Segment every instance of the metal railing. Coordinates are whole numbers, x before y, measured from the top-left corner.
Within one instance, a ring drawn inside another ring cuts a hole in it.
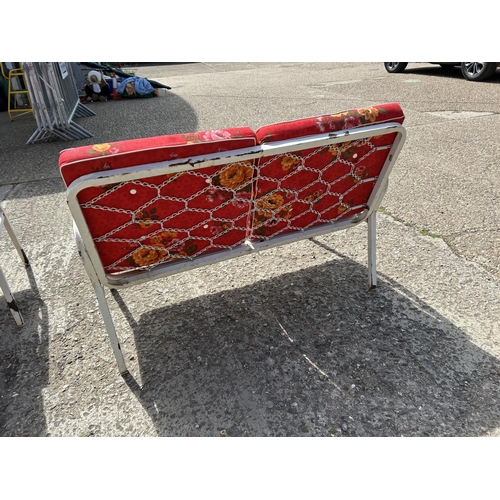
[[[74,117],[95,116],[94,112],[80,102],[78,89],[70,63],[52,62],[23,62],[23,68],[28,87],[37,124],[37,129],[26,143],[43,142],[58,138],[66,141],[92,137],[93,135],[74,121]]]

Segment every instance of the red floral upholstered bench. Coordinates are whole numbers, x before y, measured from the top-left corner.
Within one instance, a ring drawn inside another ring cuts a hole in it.
[[[369,286],[376,286],[375,251],[375,214],[387,187],[388,176],[404,142],[403,112],[396,102],[339,113],[269,125],[254,131],[247,127],[164,136],[79,147],[62,151],[59,160],[60,172],[67,187],[67,201],[73,217],[77,244],[86,270],[92,282],[121,374],[127,371],[105,296],[103,287],[120,288],[256,251],[368,222],[368,248]]]

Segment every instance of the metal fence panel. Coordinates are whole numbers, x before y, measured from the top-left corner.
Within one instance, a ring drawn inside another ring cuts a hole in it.
[[[94,112],[80,102],[78,89],[70,63],[44,62],[23,62],[23,68],[28,86],[37,125],[37,129],[26,143],[45,142],[52,139],[73,140],[91,137],[94,136],[81,126],[74,122],[74,117],[95,116]]]

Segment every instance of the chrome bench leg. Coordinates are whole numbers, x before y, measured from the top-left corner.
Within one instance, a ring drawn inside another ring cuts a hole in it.
[[[124,376],[128,371],[121,351],[121,347],[117,337],[115,328],[105,296],[103,287],[97,283],[93,283],[94,289],[107,331],[118,366],[120,373]]]
[[[7,232],[12,241],[13,244],[20,257],[23,262],[24,266],[27,267],[30,265],[27,257],[17,238],[17,237],[4,212],[3,214],[4,224]]]
[[[24,323],[24,321],[17,304],[13,296],[1,266],[0,269],[0,288],[7,301],[10,310],[17,325],[21,327]],[[22,260],[25,267],[29,266],[29,261],[16,236],[15,233],[10,224],[7,217],[0,207],[0,235],[4,225],[15,248]]]
[[[369,288],[375,288],[377,285],[376,258],[376,210],[368,218],[367,222],[368,224],[368,282]]]
[[[8,306],[13,316],[16,323],[19,327],[23,326],[24,321],[16,302],[12,294],[4,274],[2,269],[0,266],[0,287],[6,300],[7,300]]]

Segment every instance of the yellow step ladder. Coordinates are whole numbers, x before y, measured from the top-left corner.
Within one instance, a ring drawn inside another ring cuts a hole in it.
[[[3,77],[8,81],[8,112],[11,122],[14,118],[14,114],[20,116],[24,114],[33,113],[33,109],[21,63],[19,63],[19,67],[11,69],[4,68],[5,63],[1,62],[1,69]],[[23,94],[25,98],[18,99],[18,96],[22,96]],[[14,81],[18,84],[13,85]]]

